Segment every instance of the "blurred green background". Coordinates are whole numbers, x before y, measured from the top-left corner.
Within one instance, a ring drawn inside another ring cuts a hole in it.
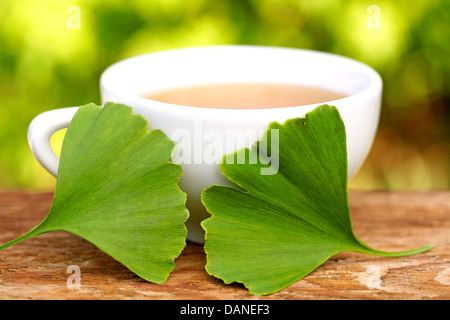
[[[380,126],[372,149],[363,167],[351,182],[349,187],[366,190],[378,188],[396,190],[413,189],[417,190],[448,189],[450,185],[450,144],[449,140],[450,116],[450,0],[408,1],[390,1],[332,0],[316,1],[282,0],[227,0],[221,1],[187,0],[84,0],[0,0],[0,189],[54,190],[55,179],[40,166],[29,151],[26,135],[29,123],[38,114],[47,110],[93,102],[100,104],[98,83],[101,72],[111,64],[124,58],[144,53],[182,47],[217,44],[250,44],[304,48],[336,53],[357,59],[374,67],[382,76],[384,83],[383,105]],[[61,142],[63,133],[55,134],[52,142],[57,150]]]

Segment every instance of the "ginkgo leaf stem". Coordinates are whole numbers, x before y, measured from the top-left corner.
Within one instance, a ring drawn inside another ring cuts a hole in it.
[[[44,233],[48,231],[46,230],[42,230],[41,227],[41,223],[30,230],[26,233],[4,244],[0,246],[0,251],[1,251],[9,247],[27,239],[31,238]]]
[[[435,247],[431,245],[424,246],[420,248],[409,250],[401,251],[397,251],[391,252],[379,250],[374,249],[368,246],[363,243],[358,238],[358,242],[359,242],[364,246],[360,249],[356,249],[350,250],[356,252],[374,255],[386,257],[400,257],[413,255],[425,252]]]

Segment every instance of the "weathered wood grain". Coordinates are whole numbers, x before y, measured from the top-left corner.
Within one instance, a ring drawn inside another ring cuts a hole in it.
[[[22,242],[0,252],[0,299],[217,299],[416,299],[450,299],[450,192],[350,192],[351,212],[356,235],[372,247],[382,250],[405,250],[431,244],[436,246],[428,252],[410,257],[386,258],[347,252],[336,255],[305,278],[277,293],[266,296],[250,296],[244,287],[238,284],[226,285],[220,280],[208,275],[204,269],[206,261],[202,246],[189,243],[176,262],[176,267],[165,284],[154,284],[144,281],[90,243],[74,235],[62,231],[45,234]],[[44,193],[0,192],[0,243],[4,243],[29,230],[43,219],[51,206],[52,194]],[[66,269],[71,265],[79,266],[81,273],[81,289],[69,289],[66,282],[70,275]]]

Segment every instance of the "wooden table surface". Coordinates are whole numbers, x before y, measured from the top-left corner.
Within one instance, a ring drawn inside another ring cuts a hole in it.
[[[163,299],[192,300],[215,299],[221,300],[254,299],[288,300],[301,299],[381,299],[385,300],[450,299],[450,192],[350,192],[349,197],[353,224],[356,235],[369,245],[377,249],[397,251],[411,249],[431,244],[436,247],[425,253],[407,257],[389,258],[347,252],[336,255],[306,277],[277,293],[265,296],[251,296],[241,284],[226,285],[220,280],[208,275],[204,269],[206,261],[203,246],[190,243],[176,260],[176,267],[165,284],[153,284],[145,281],[85,240],[66,232],[52,232],[26,240],[0,252],[0,299]],[[0,243],[4,243],[24,233],[41,221],[49,210],[53,195],[49,193],[30,193],[20,192],[0,192]],[[67,281],[71,274],[67,272],[71,264],[80,267],[80,289],[68,289]]]

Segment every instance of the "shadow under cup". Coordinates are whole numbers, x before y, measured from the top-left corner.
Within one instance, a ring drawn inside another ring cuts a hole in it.
[[[349,180],[362,164],[370,149],[377,129],[381,104],[382,81],[378,73],[366,65],[354,60],[332,54],[307,50],[273,47],[247,46],[209,46],[173,50],[146,54],[121,61],[108,68],[102,75],[100,82],[102,102],[110,101],[128,105],[148,120],[150,129],[159,129],[177,143],[175,154],[179,156],[180,143],[184,138],[183,147],[189,141],[192,150],[182,150],[190,153],[189,162],[185,156],[180,163],[183,169],[183,175],[180,180],[180,187],[187,195],[187,206],[190,212],[190,217],[186,224],[188,231],[188,241],[204,244],[204,232],[199,222],[209,216],[201,202],[201,192],[212,184],[231,185],[219,170],[218,161],[224,155],[233,152],[242,147],[250,147],[273,121],[282,123],[288,119],[301,117],[323,103],[336,106],[346,126]],[[231,109],[201,108],[164,103],[147,99],[142,96],[156,92],[190,86],[222,83],[277,83],[318,87],[345,94],[345,98],[308,105],[268,109]],[[211,132],[225,141],[235,141],[235,144],[223,143],[223,148],[214,155],[216,159],[204,158],[206,149],[211,147]]]

